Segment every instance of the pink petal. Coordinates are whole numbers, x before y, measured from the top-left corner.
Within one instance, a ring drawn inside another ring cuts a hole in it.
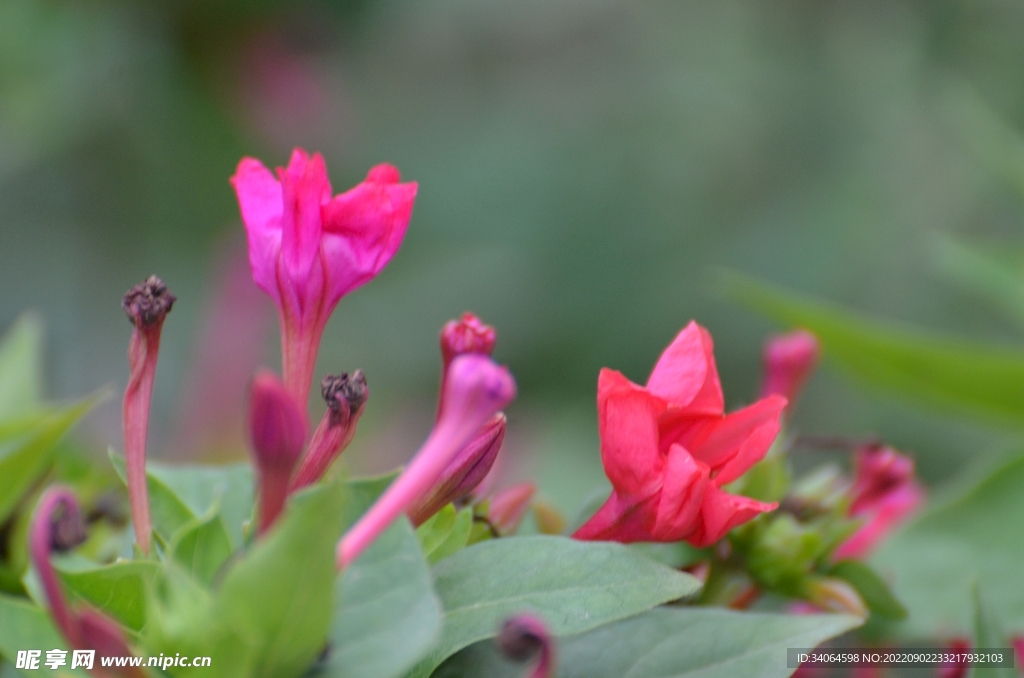
[[[283,206],[281,186],[271,173],[257,160],[243,157],[230,181],[235,189],[247,235],[249,250],[249,260],[255,282],[278,302],[280,298],[277,287],[276,266],[281,247],[281,219]]]
[[[781,427],[780,418],[787,401],[780,396],[773,395],[758,401],[752,405],[721,418],[709,417],[685,431],[676,441],[691,451],[694,456],[715,470],[715,484],[720,486],[736,479],[763,458],[774,441]]]
[[[408,225],[418,188],[416,182],[398,184],[398,170],[388,165],[379,165],[371,170],[366,181],[336,197],[322,207],[324,229],[323,250],[329,272],[329,297],[331,304],[335,303],[348,292],[369,281],[385,267],[400,247]]]
[[[692,320],[676,337],[661,355],[648,380],[647,387],[651,392],[665,400],[672,406],[684,408],[691,414],[722,414],[724,410],[724,401],[713,355],[713,343],[709,332]]]
[[[631,543],[645,541],[654,541],[652,530],[658,499],[657,494],[635,504],[630,498],[625,498],[613,491],[606,503],[582,526],[572,535],[574,539],[587,540],[615,541],[622,543]]]
[[[705,491],[701,513],[701,523],[697,531],[686,540],[696,548],[703,548],[711,545],[723,538],[730,530],[752,519],[760,513],[776,509],[777,503],[767,504],[746,497],[729,494],[710,483]]]
[[[709,468],[704,464],[694,459],[686,449],[678,445],[672,445],[666,460],[664,477],[656,522],[652,533],[658,541],[679,541],[691,534],[697,527],[697,518],[709,479]]]
[[[876,511],[872,514],[866,512],[867,521],[846,541],[837,549],[834,556],[835,560],[866,557],[900,525],[908,519],[923,503],[925,496],[923,488],[915,482],[910,482],[890,493],[876,505]]]
[[[598,387],[598,410],[602,460],[606,474],[619,494],[640,499],[648,496],[657,491],[661,484],[664,462],[658,448],[658,417],[665,407],[664,403],[627,379],[617,371],[601,369]]]
[[[282,258],[288,278],[301,289],[301,282],[307,278],[320,250],[322,229],[321,216],[321,204],[330,197],[330,187],[323,158],[318,153],[307,159],[304,151],[297,148],[287,169],[278,169],[284,206],[281,219],[282,237]]]

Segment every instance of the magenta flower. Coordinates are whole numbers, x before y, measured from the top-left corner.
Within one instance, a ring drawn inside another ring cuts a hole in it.
[[[306,403],[322,331],[333,309],[344,295],[372,279],[385,267],[400,246],[410,218],[417,189],[417,183],[399,183],[399,170],[385,163],[371,169],[365,181],[346,192],[333,197],[322,156],[295,149],[287,168],[277,168],[277,178],[255,158],[243,158],[231,180],[237,195],[248,238],[250,264],[255,282],[274,299],[278,307],[281,326],[284,380],[293,397],[301,404]]]
[[[761,398],[774,394],[784,396],[790,402],[787,409],[791,410],[804,385],[814,371],[820,358],[820,345],[815,335],[805,330],[798,330],[785,334],[771,337],[765,344],[763,357],[764,367],[764,381],[761,392]]]
[[[404,471],[387,489],[376,502],[341,539],[337,548],[337,564],[340,569],[351,563],[399,516],[433,489],[457,455],[473,438],[485,422],[511,402],[516,394],[515,382],[507,370],[483,355],[467,354],[455,358],[449,367],[445,392],[446,406],[426,441]]]
[[[890,447],[872,443],[858,450],[855,460],[855,476],[849,515],[864,521],[860,528],[836,550],[835,559],[864,558],[882,541],[919,508],[925,497],[924,489],[915,477],[913,460]]]

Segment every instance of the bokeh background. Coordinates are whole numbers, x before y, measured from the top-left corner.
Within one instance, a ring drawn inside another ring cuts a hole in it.
[[[990,249],[1021,270],[1024,166],[1024,5],[1008,0],[802,0],[686,2],[675,0],[334,0],[0,0],[0,327],[32,307],[48,327],[48,375],[52,396],[65,399],[126,381],[128,326],[118,304],[125,290],[151,273],[161,274],[180,299],[165,327],[154,412],[153,454],[170,459],[242,455],[240,415],[246,380],[258,362],[277,367],[273,309],[245,277],[242,230],[228,178],[243,154],[280,166],[295,145],[324,152],[336,192],[355,184],[375,162],[390,161],[421,188],[405,244],[381,277],[342,301],[326,333],[319,372],[366,369],[373,394],[349,463],[357,471],[382,470],[406,459],[429,429],[438,376],[437,331],[446,320],[470,309],[499,329],[498,356],[520,381],[501,473],[505,482],[535,476],[548,496],[568,512],[600,481],[594,397],[598,369],[613,366],[640,382],[676,331],[694,317],[713,331],[728,404],[736,407],[756,397],[762,341],[773,325],[717,294],[716,271],[730,269],[874,314],[965,337],[1019,344],[1021,328],[960,286],[942,262],[947,237]],[[932,412],[853,384],[826,364],[803,398],[794,423],[803,433],[882,437],[916,454],[922,474],[934,482],[1004,445],[1016,432]],[[119,447],[119,403],[115,397],[90,419],[83,436]]]

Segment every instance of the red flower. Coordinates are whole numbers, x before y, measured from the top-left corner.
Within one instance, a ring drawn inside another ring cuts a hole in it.
[[[598,407],[602,462],[614,489],[605,505],[573,535],[579,539],[627,542],[685,540],[697,547],[705,547],[721,539],[731,529],[776,506],[726,492],[721,487],[737,479],[766,454],[780,428],[780,416],[787,402],[783,396],[771,395],[739,411],[725,416],[723,395],[714,360],[712,339],[707,330],[692,321],[662,354],[645,387],[634,384],[617,371],[602,369],[598,386]]]

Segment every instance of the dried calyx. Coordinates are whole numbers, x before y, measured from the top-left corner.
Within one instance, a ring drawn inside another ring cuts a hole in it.
[[[326,375],[321,382],[321,394],[330,410],[335,413],[340,413],[346,405],[350,413],[358,410],[366,402],[368,395],[368,390],[365,376],[362,370],[358,369],[351,373],[343,372],[338,375]]]
[[[148,326],[161,321],[171,309],[176,299],[162,280],[154,275],[152,275],[142,283],[134,286],[123,296],[122,306],[129,320],[135,325]]]

